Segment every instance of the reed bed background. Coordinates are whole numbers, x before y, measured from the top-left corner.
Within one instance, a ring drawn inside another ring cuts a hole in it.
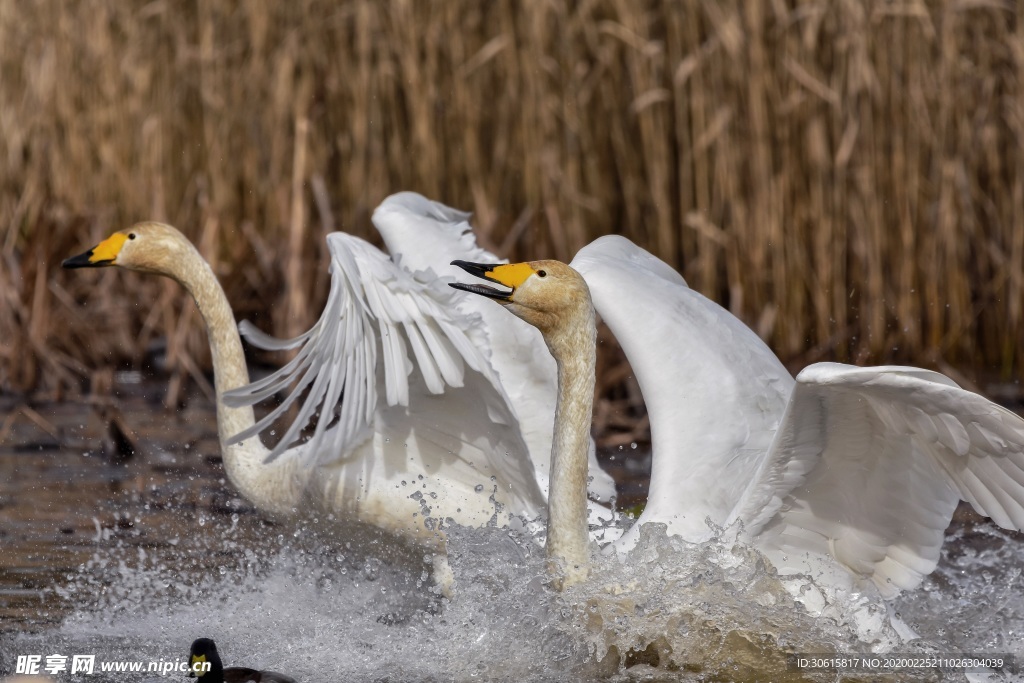
[[[868,1],[593,0],[520,2],[513,0],[210,2],[194,0],[42,0],[0,3],[0,387],[3,391],[57,393],[102,387],[112,367],[144,364],[154,342],[166,338],[172,397],[188,375],[203,383],[209,355],[196,312],[175,284],[129,273],[64,273],[58,264],[118,228],[146,218],[172,222],[194,238],[220,275],[238,315],[282,336],[302,330],[318,315],[327,280],[322,234],[336,228],[374,239],[368,215],[384,196],[406,188],[473,212],[481,243],[509,258],[571,258],[579,247],[601,234],[622,233],[679,269],[691,284],[753,325],[787,363],[834,359],[863,363],[902,361],[1019,376],[1024,344],[1024,0]],[[602,394],[635,403],[635,389],[612,352],[604,360]]]

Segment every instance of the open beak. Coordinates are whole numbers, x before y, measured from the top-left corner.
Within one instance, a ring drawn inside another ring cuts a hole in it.
[[[511,302],[516,288],[494,277],[493,272],[500,264],[478,264],[459,260],[455,260],[450,263],[461,268],[470,274],[509,288],[508,292],[483,284],[472,284],[456,282],[448,284],[455,289],[469,292],[500,301]]]

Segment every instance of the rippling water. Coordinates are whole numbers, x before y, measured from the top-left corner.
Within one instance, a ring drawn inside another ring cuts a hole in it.
[[[788,669],[787,652],[867,652],[846,622],[810,618],[789,596],[756,551],[721,540],[691,546],[651,528],[625,562],[598,555],[592,581],[559,595],[546,586],[542,551],[532,540],[501,529],[451,530],[452,565],[458,583],[451,601],[434,592],[423,551],[398,546],[368,529],[335,525],[325,518],[280,524],[263,520],[223,481],[212,406],[198,398],[177,414],[166,413],[144,387],[121,386],[120,419],[139,434],[139,453],[121,465],[108,426],[112,413],[80,404],[42,404],[25,413],[5,404],[0,457],[0,674],[13,672],[18,655],[95,654],[97,661],[183,662],[192,639],[214,637],[226,662],[284,671],[302,681],[835,680],[834,674],[802,675]],[[902,595],[895,608],[924,638],[907,651],[1024,653],[1024,599],[1022,540],[962,511],[951,528],[940,567],[919,590]],[[179,671],[164,677],[150,673],[94,674],[93,680],[167,680],[185,677]],[[919,673],[918,680],[956,680],[959,676]]]

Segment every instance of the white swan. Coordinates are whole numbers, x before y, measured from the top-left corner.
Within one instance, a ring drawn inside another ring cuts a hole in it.
[[[508,266],[462,263],[461,268],[507,287],[457,284],[452,286],[498,300],[518,316],[540,327],[559,366],[559,403],[549,499],[549,537],[558,540],[548,555],[565,566],[567,584],[580,580],[586,574],[586,539],[579,507],[585,493],[579,484],[584,452],[579,445],[590,423],[593,334],[589,289],[601,315],[620,341],[639,381],[650,412],[654,453],[648,505],[636,524],[614,547],[628,549],[642,523],[659,522],[691,541],[709,536],[708,522],[736,528],[771,558],[782,574],[807,573],[826,584],[843,585],[870,578],[886,599],[919,583],[935,566],[945,529],[960,497],[1005,528],[1020,529],[1024,521],[1024,419],[931,371],[902,367],[860,368],[832,363],[812,364],[794,382],[760,339],[731,315],[687,287],[682,278],[662,262],[621,237],[605,237],[584,248],[572,262],[587,278],[558,262],[544,261]]]
[[[289,365],[297,368],[305,363],[334,364],[335,374],[314,373],[313,391],[326,391],[334,397],[344,389],[350,398],[341,405],[336,425],[322,419],[317,427],[319,452],[304,443],[281,449],[277,458],[254,436],[232,439],[236,434],[250,434],[256,430],[253,407],[229,405],[224,399],[226,392],[246,386],[249,379],[239,336],[229,304],[209,265],[177,229],[157,223],[144,223],[116,233],[87,252],[64,262],[64,268],[114,266],[169,276],[181,283],[194,298],[207,326],[214,366],[219,432],[226,475],[244,496],[264,511],[286,515],[317,508],[339,513],[339,522],[356,520],[440,549],[444,545],[433,520],[449,517],[466,526],[481,526],[496,516],[505,523],[511,513],[532,519],[545,505],[515,419],[479,345],[478,322],[457,312],[442,283],[424,284],[390,262],[381,252],[360,239],[339,232],[328,236],[334,282],[327,306],[337,316],[324,319],[300,340],[320,337],[333,341],[318,358],[302,353]],[[376,326],[382,329],[384,362],[377,362]],[[412,348],[420,371],[414,373],[405,353],[406,344]]]
[[[148,222],[115,234],[90,251],[64,262],[65,267],[117,266],[170,276],[180,282],[196,300],[208,329],[215,371],[219,433],[227,476],[244,496],[264,511],[287,515],[318,509],[341,513],[339,521],[357,520],[442,549],[435,521],[449,518],[468,527],[491,522],[509,523],[513,515],[530,520],[545,509],[546,467],[536,469],[527,455],[531,449],[550,449],[551,414],[544,411],[554,393],[553,381],[537,369],[532,383],[511,386],[520,396],[517,415],[490,364],[512,349],[531,356],[511,358],[543,368],[544,354],[531,351],[530,343],[542,344],[538,333],[518,321],[497,328],[503,347],[471,311],[477,299],[451,291],[429,273],[421,280],[360,239],[337,232],[328,237],[333,282],[324,314],[312,329],[291,342],[279,342],[243,324],[247,336],[265,348],[302,347],[293,361],[276,374],[251,386],[230,306],[208,265],[182,233],[168,226]],[[452,248],[451,255],[479,254],[462,214],[408,192],[386,200],[377,211],[395,232],[416,224],[406,243]],[[275,449],[267,450],[255,436],[298,397],[308,387],[307,399]],[[294,378],[299,384],[288,401],[258,424],[250,404],[288,385]],[[299,434],[319,408],[323,413],[309,442],[299,443]],[[606,496],[611,478],[594,468]],[[608,512],[595,505],[595,519],[607,518]],[[459,299],[471,301],[467,312],[459,312]],[[530,428],[521,434],[520,422]]]

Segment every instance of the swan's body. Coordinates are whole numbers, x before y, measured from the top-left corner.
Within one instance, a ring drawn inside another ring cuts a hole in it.
[[[556,269],[549,261],[496,268],[480,264],[463,264],[469,271],[512,288],[511,293],[480,286],[459,286],[497,300],[529,322],[545,321],[542,330],[560,366],[572,367],[572,355],[591,356],[593,337],[577,332],[569,342],[552,343],[549,330],[572,329],[592,318],[590,297],[574,296],[574,306],[565,306],[557,290],[569,281],[577,290],[586,278],[595,306],[623,347],[644,393],[651,419],[654,456],[648,505],[636,524],[613,546],[620,551],[631,548],[641,524],[663,522],[672,533],[697,542],[710,536],[709,524],[733,527],[772,559],[782,574],[807,574],[823,584],[847,588],[862,580],[872,580],[886,599],[919,583],[936,565],[945,529],[960,497],[1002,526],[1019,530],[1024,523],[1024,420],[932,371],[901,367],[859,368],[827,362],[810,366],[794,381],[758,337],[727,312],[688,288],[681,277],[656,258],[620,237],[605,237],[583,249],[572,263],[584,276],[562,265],[559,278],[538,276]],[[571,417],[559,408],[552,462],[581,462],[586,452],[559,437],[589,428],[590,416],[576,409]],[[560,400],[585,407],[593,390],[584,377],[566,383],[576,394],[560,393]],[[563,495],[578,503],[586,494],[580,487],[553,488],[548,503],[553,507]],[[562,521],[551,512],[550,525],[560,524],[579,543],[579,516]]]
[[[259,423],[232,437],[232,442],[269,430],[274,419],[302,399],[299,413],[270,455],[272,460],[288,448],[301,446],[306,469],[330,465],[352,470],[347,453],[353,441],[370,427],[378,436],[398,430],[421,437],[410,445],[421,465],[416,472],[379,468],[362,476],[368,487],[394,487],[409,474],[427,476],[443,489],[454,480],[485,488],[484,501],[495,487],[489,478],[498,470],[498,502],[510,513],[529,519],[544,511],[556,389],[556,369],[539,332],[473,297],[449,290],[439,279],[457,272],[447,264],[453,257],[497,259],[477,246],[466,214],[408,191],[390,196],[374,211],[373,219],[394,260],[359,239],[336,232],[327,238],[332,258],[330,295],[320,319],[309,331],[292,341],[275,340],[245,322],[239,328],[250,343],[264,349],[299,348],[294,361],[265,379],[227,393],[227,405],[252,405],[278,392],[289,392],[288,399]],[[488,521],[469,515],[460,497],[448,496],[430,501],[432,516],[472,526]],[[588,438],[589,490],[595,501],[607,502],[614,496],[614,481],[598,466],[592,441]],[[596,535],[610,541],[619,530],[607,527],[611,512],[596,502],[588,506]],[[501,439],[477,448],[468,447],[460,432],[491,433],[501,424]],[[317,411],[330,417],[318,419],[314,436],[300,445],[300,433]],[[472,470],[480,461],[488,464],[487,474]],[[399,408],[404,424],[390,426]],[[337,428],[326,429],[336,410]],[[406,355],[411,348],[415,361],[411,367]],[[541,492],[539,508],[533,480]],[[379,418],[370,425],[375,410]]]
[[[436,280],[457,273],[448,263],[451,259],[498,260],[477,246],[465,213],[406,191],[387,198],[373,213],[373,220],[395,261],[358,239],[337,232],[327,238],[332,257],[332,279],[329,300],[319,321],[307,333],[292,341],[274,340],[243,321],[241,332],[252,345],[265,349],[300,348],[297,360],[266,379],[231,392],[226,401],[232,405],[251,405],[280,391],[290,391],[289,397],[276,411],[234,439],[247,437],[265,429],[303,395],[292,383],[311,384],[298,415],[273,452],[273,457],[299,442],[301,432],[317,409],[331,416],[338,405],[341,429],[329,441],[322,433],[329,420],[318,420],[317,433],[306,443],[307,457],[320,462],[335,460],[379,406],[409,405],[412,412],[420,411],[423,396],[441,394],[462,382],[462,365],[467,363],[486,375],[476,388],[488,403],[504,404],[501,412],[512,414],[522,439],[515,456],[526,446],[540,490],[546,491],[556,388],[556,368],[537,329],[506,316],[477,298],[453,292]],[[614,481],[598,467],[591,443],[589,456],[592,496],[606,502],[614,495]],[[406,348],[414,350],[416,372],[423,377],[427,390],[412,396],[404,378],[409,372]],[[455,401],[437,408],[464,422],[482,422]],[[444,458],[428,464],[441,478],[460,477],[459,471],[447,471]],[[381,365],[386,381],[378,400],[373,365]],[[447,344],[446,340],[471,342],[472,348]],[[422,449],[425,460],[433,457],[429,449]],[[382,352],[377,361],[375,353],[379,343]],[[451,516],[443,507],[441,517]],[[494,418],[507,421],[507,414]]]

